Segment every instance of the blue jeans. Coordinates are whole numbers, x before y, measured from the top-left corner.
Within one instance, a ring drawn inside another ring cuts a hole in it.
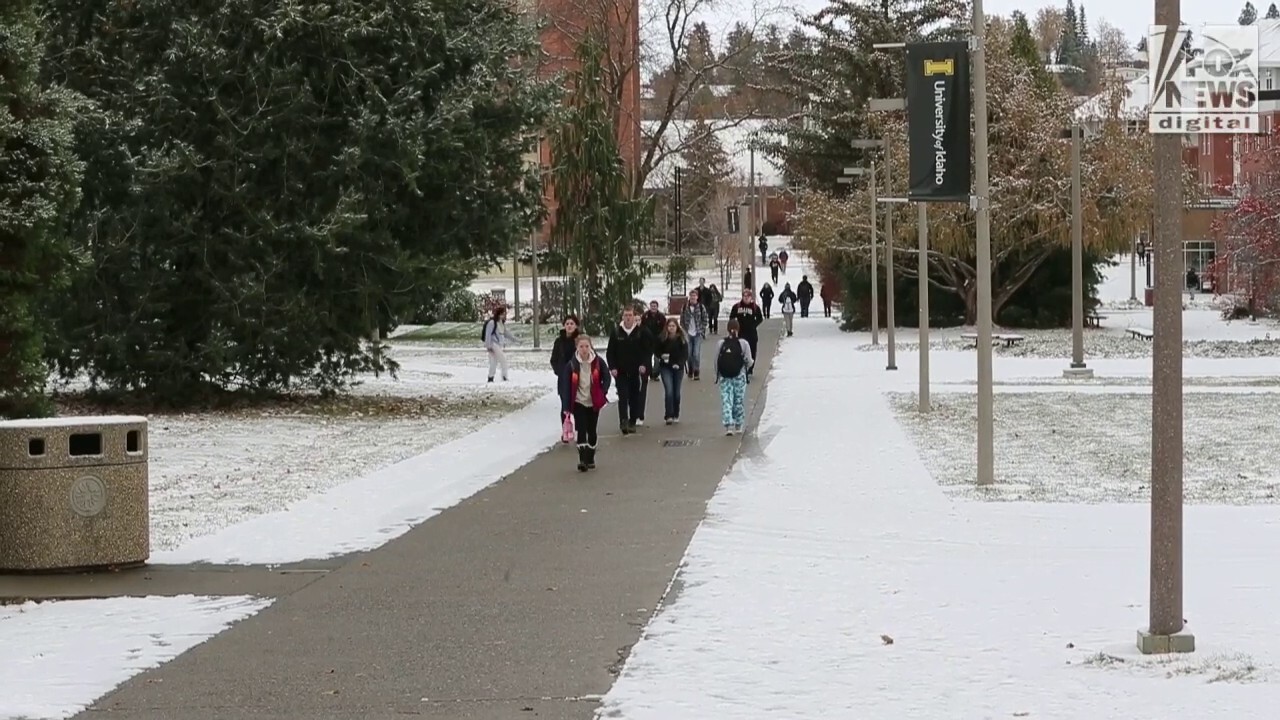
[[[665,406],[664,419],[674,419],[680,417],[681,388],[684,375],[683,370],[678,368],[663,366],[660,370],[661,382],[663,389]]]
[[[696,336],[689,336],[689,372],[692,374],[700,373],[701,348],[704,338],[700,335]]]

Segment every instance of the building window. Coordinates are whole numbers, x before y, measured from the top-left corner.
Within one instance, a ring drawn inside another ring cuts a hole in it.
[[[1264,79],[1264,85],[1265,89],[1269,90],[1273,89],[1274,81],[1272,74],[1268,71]]]
[[[1211,240],[1191,240],[1184,242],[1184,274],[1190,281],[1190,273],[1195,272],[1195,283],[1194,288],[1198,291],[1209,291],[1205,286],[1205,272],[1211,267],[1216,255],[1216,243]]]

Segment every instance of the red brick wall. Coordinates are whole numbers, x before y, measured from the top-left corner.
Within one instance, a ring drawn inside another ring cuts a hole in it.
[[[606,70],[617,74],[608,83],[621,89],[616,115],[620,155],[629,173],[641,162],[641,83],[638,52],[639,40],[639,0],[537,0],[539,13],[546,21],[541,40],[544,57],[542,72],[547,76],[570,72],[576,67],[575,55],[578,41],[593,23],[603,28],[610,57],[605,60]],[[557,205],[554,186],[549,186],[546,201],[550,216],[548,223],[544,226],[541,240],[545,245],[550,234]],[[543,167],[550,167],[553,161],[549,141],[544,138],[539,153]]]

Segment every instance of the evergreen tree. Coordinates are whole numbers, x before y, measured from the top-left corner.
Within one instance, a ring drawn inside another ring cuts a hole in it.
[[[1090,41],[1090,34],[1084,5],[1082,2],[1079,8],[1076,26],[1076,38],[1080,47],[1086,47]]]
[[[1256,23],[1258,16],[1257,11],[1252,2],[1246,1],[1238,19],[1239,25],[1252,25]]]
[[[1011,15],[1012,24],[1011,51],[1012,55],[1024,63],[1028,72],[1033,76],[1039,86],[1047,90],[1053,87],[1053,79],[1046,69],[1027,17],[1021,11],[1014,11]]]
[[[1280,19],[1280,8],[1277,7],[1276,3],[1272,2],[1270,5],[1266,13],[1265,18],[1268,19]]]
[[[581,39],[575,53],[577,68],[566,77],[567,107],[551,138],[551,151],[555,164],[551,173],[558,203],[553,223],[553,239],[566,253],[571,275],[577,278],[576,303],[588,332],[599,333],[616,321],[618,309],[631,303],[647,275],[646,268],[636,261],[634,250],[649,233],[653,215],[648,199],[631,199],[628,190],[628,181],[619,149],[614,110],[616,103],[604,81],[605,45],[597,32],[588,31]]]
[[[46,0],[51,24],[51,75],[93,99],[101,109],[78,133],[89,173],[79,232],[90,266],[77,280],[63,310],[59,366],[66,375],[84,373],[113,389],[140,390],[179,402],[232,387],[274,392],[296,386],[335,389],[362,371],[386,369],[377,340],[379,326],[525,240],[542,208],[541,189],[523,155],[554,105],[555,87],[536,79],[537,36],[517,8],[500,0],[405,2],[397,0],[334,0],[323,4],[249,0]]]
[[[691,133],[693,138],[680,155],[683,162],[681,203],[682,209],[681,221],[686,245],[698,248],[703,251],[713,249],[718,230],[723,221],[720,200],[731,174],[732,169],[729,157],[704,116],[699,115],[695,120]]]
[[[1063,15],[1064,20],[1062,31],[1056,55],[1056,62],[1061,65],[1079,66],[1081,45],[1078,14],[1073,0],[1068,0]]]
[[[1147,40],[1145,36],[1142,36],[1139,40],[1135,46],[1136,51],[1140,53],[1147,53]]]
[[[833,0],[822,10],[802,20],[810,41],[781,54],[775,61],[786,73],[786,84],[779,89],[803,112],[803,122],[788,118],[774,123],[765,135],[764,151],[781,160],[787,177],[794,181],[805,181],[814,188],[837,190],[843,168],[864,160],[868,151],[851,147],[850,141],[869,136],[874,130],[865,111],[869,98],[901,97],[904,91],[903,58],[872,48],[877,43],[947,40],[968,37],[969,7],[966,0]]]
[[[0,418],[43,414],[48,409],[43,396],[48,372],[44,357],[44,319],[40,302],[60,289],[71,257],[67,237],[67,220],[79,201],[78,188],[83,168],[74,155],[73,114],[78,98],[65,90],[42,82],[38,72],[46,50],[39,38],[41,22],[33,0],[7,0],[0,8]]]

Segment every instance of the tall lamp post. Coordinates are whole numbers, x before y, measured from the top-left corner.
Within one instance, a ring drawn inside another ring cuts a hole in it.
[[[1083,219],[1081,165],[1081,148],[1083,131],[1079,123],[1074,123],[1063,134],[1071,140],[1071,243],[1072,267],[1072,333],[1073,341],[1072,360],[1069,367],[1064,371],[1064,377],[1080,379],[1093,377],[1093,371],[1085,365],[1083,335],[1084,326],[1083,253]]]
[[[977,485],[994,485],[994,444],[992,310],[990,217],[987,96],[985,45],[986,21],[982,0],[974,0],[972,10],[972,69],[974,132],[974,205],[976,224],[977,305],[977,410],[978,418],[977,441]]]
[[[1154,232],[1152,238],[1155,255],[1151,461],[1150,568],[1149,624],[1146,631],[1138,631],[1137,644],[1142,653],[1194,652],[1195,638],[1184,631],[1183,598],[1183,496],[1182,279],[1179,275],[1184,204],[1182,184],[1182,134],[1160,133],[1154,135]],[[1162,57],[1176,57],[1182,38],[1179,0],[1155,0],[1155,23],[1165,27],[1162,48],[1151,48]]]
[[[872,345],[879,345],[880,336],[879,325],[878,281],[877,247],[878,213],[879,208],[876,173],[876,164],[873,160],[867,168],[852,167],[843,169],[846,176],[866,175],[869,179],[870,214],[869,233],[870,244],[871,300],[871,323]],[[852,177],[840,177],[837,182],[846,183],[853,183]]]

